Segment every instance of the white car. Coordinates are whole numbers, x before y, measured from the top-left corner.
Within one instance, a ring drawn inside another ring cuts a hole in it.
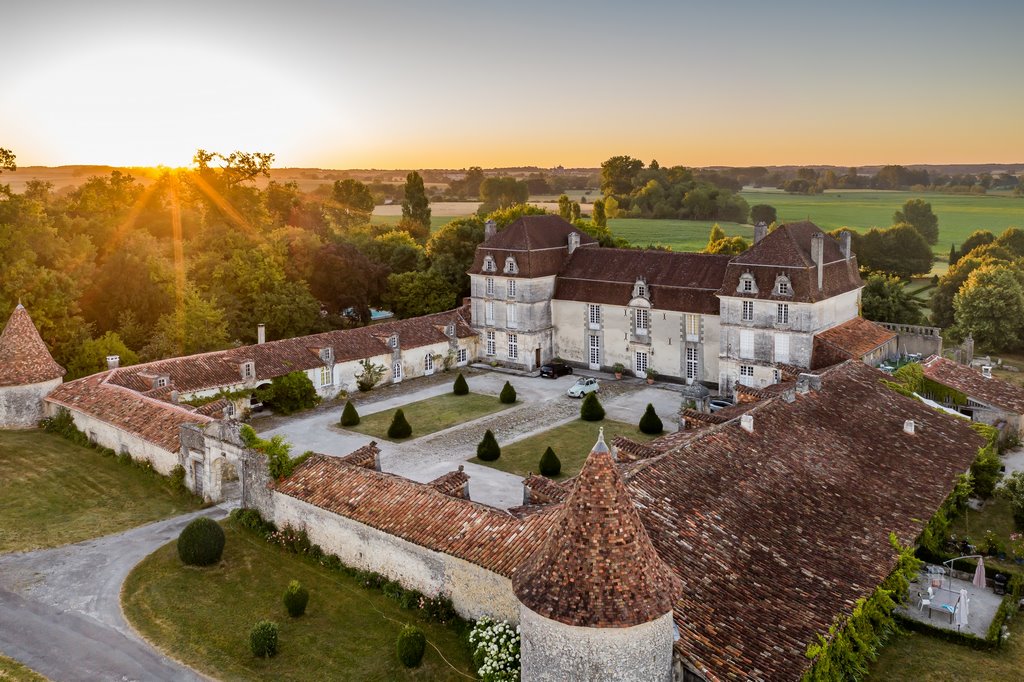
[[[599,390],[599,385],[597,379],[581,377],[568,389],[567,393],[568,397],[581,398],[588,394]]]

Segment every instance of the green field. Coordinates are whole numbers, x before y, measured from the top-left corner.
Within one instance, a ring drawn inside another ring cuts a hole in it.
[[[668,246],[674,251],[702,251],[707,243],[710,230],[717,221],[694,221],[638,218],[634,219],[620,219],[609,219],[609,227],[615,236],[624,238],[635,246],[645,246],[652,244]],[[728,236],[740,236],[752,240],[753,230],[751,226],[725,222],[719,224]]]

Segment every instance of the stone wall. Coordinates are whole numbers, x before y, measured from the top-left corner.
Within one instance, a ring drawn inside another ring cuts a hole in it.
[[[881,322],[875,322],[880,326],[898,334],[897,351],[901,354],[920,354],[923,359],[933,354],[941,355],[943,341],[941,335],[941,328]]]
[[[55,388],[60,385],[62,381],[60,377],[47,381],[29,385],[0,387],[0,428],[7,429],[21,429],[36,428],[44,415],[44,398]]]
[[[652,622],[628,628],[589,628],[566,625],[543,616],[522,605],[520,622],[522,639],[521,646],[522,678],[523,682],[559,682],[566,680],[581,682],[668,682],[672,678],[673,660],[673,633],[672,614],[668,613]]]

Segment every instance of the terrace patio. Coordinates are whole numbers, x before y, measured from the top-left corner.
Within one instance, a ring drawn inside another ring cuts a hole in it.
[[[969,580],[949,576],[949,572],[940,576],[928,574],[926,570],[922,570],[917,579],[911,583],[907,603],[897,607],[896,611],[905,617],[939,629],[957,631],[984,639],[1004,596],[995,594],[991,587],[979,588]],[[953,611],[960,608],[959,602],[961,590],[966,590],[968,599],[967,624],[959,627]],[[934,588],[930,606],[921,606],[921,598],[928,599],[927,589],[930,585]],[[967,575],[956,571],[955,575]]]

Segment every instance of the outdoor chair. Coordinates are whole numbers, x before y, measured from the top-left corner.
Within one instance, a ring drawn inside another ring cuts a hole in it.
[[[923,611],[926,606],[928,607],[929,611],[929,618],[931,615],[932,600],[934,597],[934,590],[930,585],[927,589],[927,597],[925,597],[925,593],[920,593],[920,598],[919,611]]]

